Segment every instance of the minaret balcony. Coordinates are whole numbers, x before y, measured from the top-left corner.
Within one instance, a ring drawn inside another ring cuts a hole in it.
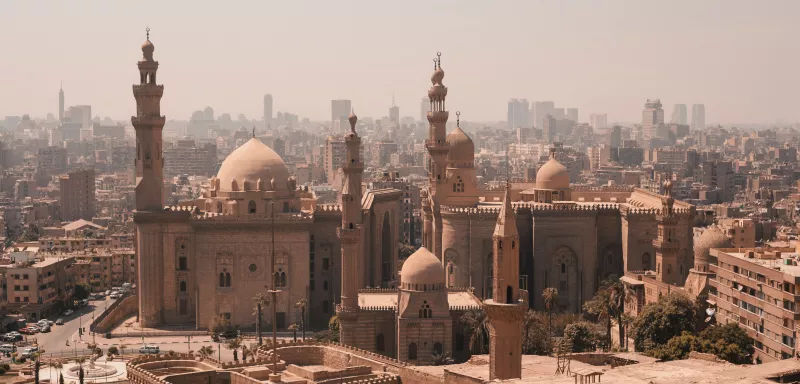
[[[655,248],[663,249],[667,249],[671,250],[679,248],[679,244],[677,242],[671,241],[667,241],[656,239],[652,241],[652,243]]]
[[[160,98],[163,94],[164,89],[163,85],[147,84],[133,84],[133,91],[135,96],[156,96]]]
[[[341,227],[337,228],[337,234],[340,239],[341,243],[348,244],[354,244],[359,242],[361,234],[360,233],[360,225],[354,225],[353,228],[347,228]]]
[[[427,118],[430,123],[445,123],[448,121],[449,117],[449,111],[429,111],[427,114]]]
[[[153,126],[157,126],[159,125],[163,127],[166,121],[165,116],[132,116],[131,121],[134,126],[140,125],[147,126],[145,125]]]
[[[359,172],[363,172],[363,163],[358,162],[356,163],[350,163],[344,162],[341,164],[341,168],[343,172],[348,173]]]

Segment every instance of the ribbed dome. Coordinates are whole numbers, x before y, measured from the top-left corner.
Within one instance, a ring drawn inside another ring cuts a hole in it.
[[[401,286],[409,285],[415,290],[425,290],[423,284],[429,285],[427,290],[431,290],[431,286],[444,286],[445,280],[445,271],[439,259],[432,253],[424,247],[421,247],[408,258],[403,265],[401,273]],[[415,283],[418,287],[414,288]]]
[[[732,245],[728,237],[717,227],[710,227],[703,232],[694,246],[694,254],[695,264],[708,264],[710,261],[710,248],[730,248]]]
[[[556,190],[563,189],[569,189],[569,174],[566,167],[554,158],[550,158],[538,171],[536,177],[536,189],[543,189]]]
[[[258,180],[262,181],[266,190],[270,190],[271,179],[275,179],[275,190],[279,191],[286,190],[289,174],[287,166],[279,155],[266,145],[256,138],[251,138],[250,140],[232,152],[223,162],[217,176],[220,181],[220,191],[231,191],[231,181],[236,180],[239,191],[244,190],[244,182],[248,180],[249,185],[255,186]]]
[[[471,167],[474,165],[474,144],[470,137],[458,126],[447,135],[446,139],[450,146],[447,158],[450,165],[460,168]]]

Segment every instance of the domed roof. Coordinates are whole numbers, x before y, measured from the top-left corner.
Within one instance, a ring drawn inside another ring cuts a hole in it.
[[[732,247],[730,240],[718,227],[710,227],[703,232],[697,241],[694,246],[694,252],[695,264],[703,263],[708,264],[710,261],[710,248],[728,248]]]
[[[457,166],[466,165],[472,166],[474,163],[474,144],[470,137],[458,126],[447,135],[446,139],[450,146],[447,158],[449,163]]]
[[[279,191],[287,189],[287,181],[289,177],[288,168],[280,156],[269,147],[254,137],[232,152],[223,162],[217,175],[220,182],[220,191],[231,191],[231,181],[236,180],[239,190],[243,190],[245,180],[254,184],[260,179],[264,184],[265,189],[269,190],[270,181],[275,178],[275,189]]]
[[[418,290],[423,290],[422,284],[433,285],[445,284],[445,273],[444,268],[438,258],[432,253],[424,247],[421,247],[408,258],[403,265],[401,273],[401,285],[412,284],[420,284]]]
[[[536,189],[543,189],[556,190],[563,189],[569,189],[569,174],[566,167],[553,157],[538,170],[536,177]]]

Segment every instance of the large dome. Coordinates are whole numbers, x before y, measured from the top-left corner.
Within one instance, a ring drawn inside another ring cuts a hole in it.
[[[458,126],[447,135],[446,139],[450,146],[447,158],[450,165],[459,168],[470,167],[474,167],[474,144],[470,137]]]
[[[445,281],[445,274],[443,266],[437,257],[424,247],[421,247],[408,258],[403,265],[401,273],[401,286],[406,289],[423,291],[424,290],[428,291],[443,288]]]
[[[554,158],[550,158],[538,171],[536,177],[536,188],[539,189],[556,190],[569,189],[569,173],[566,167]]]
[[[703,232],[694,246],[694,252],[695,264],[708,264],[710,261],[710,248],[728,248],[732,247],[730,240],[718,227],[710,227]]]
[[[271,179],[275,178],[275,190],[280,191],[286,190],[289,174],[287,166],[279,155],[266,145],[256,138],[252,138],[231,153],[223,162],[217,176],[220,181],[220,191],[231,191],[232,180],[236,180],[239,191],[243,190],[245,181],[254,187],[258,181],[262,181],[266,190],[270,190]],[[256,189],[251,187],[246,189]]]

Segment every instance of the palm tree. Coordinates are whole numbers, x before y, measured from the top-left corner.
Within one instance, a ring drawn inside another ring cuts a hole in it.
[[[616,308],[616,304],[611,295],[611,285],[604,283],[591,300],[585,303],[584,304],[584,309],[589,313],[598,317],[598,321],[604,321],[605,323],[607,343],[606,348],[610,348],[612,342],[611,339],[611,321],[615,314]]]
[[[463,314],[459,321],[465,331],[469,332],[469,347],[471,351],[479,353],[485,353],[485,346],[489,336],[488,327],[489,323],[488,318],[483,308],[476,308],[468,311]]]
[[[40,382],[39,373],[41,367],[40,354],[35,352],[34,357],[34,382],[35,384],[39,384]]]
[[[620,349],[624,349],[625,333],[625,328],[623,322],[623,317],[625,314],[625,304],[629,302],[635,295],[635,291],[628,285],[616,279],[609,281],[607,288],[609,291],[610,299],[614,307],[612,313],[619,327],[619,339]]]
[[[240,337],[236,337],[236,338],[231,339],[226,343],[226,347],[231,350],[233,351],[233,355],[234,361],[238,361],[238,349],[242,347],[242,341]]]
[[[262,334],[263,322],[263,308],[269,305],[269,298],[263,293],[259,293],[252,298],[256,305],[253,315],[256,316],[256,329],[258,337],[258,344],[261,345],[263,344]]]
[[[210,346],[202,346],[199,350],[198,352],[202,359],[204,360],[210,356],[214,354],[214,348]]]
[[[305,341],[305,313],[308,302],[307,299],[303,298],[295,304],[295,306],[300,308],[301,310],[301,320],[300,325],[302,333],[302,340]]]
[[[78,374],[79,384],[84,384],[84,374],[83,364],[85,363],[86,359],[85,357],[79,357],[74,360],[79,364],[79,370]]]
[[[293,341],[296,342],[297,340],[297,332],[299,328],[300,327],[296,324],[298,323],[292,323],[287,329],[291,331],[293,331]]]
[[[543,290],[542,296],[544,301],[545,307],[548,313],[548,332],[551,338],[553,336],[552,327],[552,315],[553,309],[558,298],[558,290],[552,287],[548,287]]]
[[[63,365],[61,361],[59,360],[51,360],[48,365],[52,368],[56,370],[59,374],[60,377],[61,375],[61,370],[63,367]]]
[[[125,343],[125,339],[121,339],[119,345],[118,343],[118,347],[121,353],[121,359],[124,359],[124,351],[127,346]]]

